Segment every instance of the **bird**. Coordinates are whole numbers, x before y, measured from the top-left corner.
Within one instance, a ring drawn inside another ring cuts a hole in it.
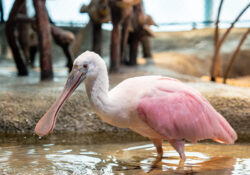
[[[181,161],[186,159],[184,149],[184,145],[186,141],[193,143],[206,139],[211,139],[220,143],[233,144],[237,138],[237,134],[224,117],[214,109],[207,99],[200,94],[200,92],[176,79],[159,75],[133,77],[125,80],[109,91],[109,81],[107,68],[103,59],[96,53],[90,51],[86,51],[75,59],[72,70],[68,77],[67,81],[61,94],[50,108],[39,121],[35,128],[35,133],[39,136],[43,136],[49,134],[55,126],[57,116],[64,103],[79,85],[84,82],[87,95],[91,106],[95,113],[105,122],[111,125],[122,128],[129,128],[133,131],[151,140],[156,148],[157,154],[157,158],[162,159],[163,155],[162,142],[167,140],[170,144],[179,154]]]

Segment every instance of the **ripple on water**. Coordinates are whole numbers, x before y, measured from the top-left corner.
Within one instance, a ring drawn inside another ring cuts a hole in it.
[[[185,162],[180,161],[178,155],[168,143],[164,143],[164,157],[162,161],[156,163],[156,154],[154,146],[149,142],[134,142],[132,143],[100,144],[93,144],[85,145],[77,144],[73,145],[48,143],[31,143],[27,145],[15,143],[10,146],[7,144],[0,144],[0,174],[87,174],[163,174],[161,173],[168,174],[186,174],[190,173],[203,174],[205,173],[210,174],[250,174],[250,144],[234,145],[206,144],[189,144],[185,147],[187,159]]]

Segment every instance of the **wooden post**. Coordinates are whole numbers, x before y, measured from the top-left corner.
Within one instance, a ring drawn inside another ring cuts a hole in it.
[[[45,6],[45,1],[47,0],[33,0],[34,5],[36,13],[36,16],[37,30],[39,42],[40,58],[41,78],[41,80],[49,80],[53,79],[52,61],[51,50],[52,45],[51,40],[51,36],[49,24],[49,21],[47,13]]]
[[[6,23],[5,29],[6,37],[10,47],[15,61],[19,76],[24,76],[28,75],[28,71],[25,64],[22,53],[20,51],[17,40],[15,36],[15,21],[14,23],[15,18],[17,15],[20,8],[24,5],[24,1],[22,0],[16,0],[14,3],[14,4],[9,15],[9,17]]]

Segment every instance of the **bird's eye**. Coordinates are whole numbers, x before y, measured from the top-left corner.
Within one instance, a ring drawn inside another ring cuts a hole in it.
[[[84,69],[87,69],[88,67],[87,63],[86,65],[85,63],[83,66]]]

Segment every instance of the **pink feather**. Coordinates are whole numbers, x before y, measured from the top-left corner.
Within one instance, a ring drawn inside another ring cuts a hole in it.
[[[183,139],[193,142],[200,140],[207,139],[212,139],[218,142],[224,142],[222,143],[232,144],[237,139],[237,135],[230,125],[224,118],[224,117],[217,112],[205,98],[201,96],[199,92],[189,87],[178,81],[172,81],[172,79],[165,79],[161,78],[160,81],[164,80],[167,83],[161,83],[157,86],[157,90],[159,95],[149,96],[151,95],[144,96],[140,99],[138,105],[137,110],[141,119],[145,122],[154,130],[169,140],[176,139],[176,140]]]

